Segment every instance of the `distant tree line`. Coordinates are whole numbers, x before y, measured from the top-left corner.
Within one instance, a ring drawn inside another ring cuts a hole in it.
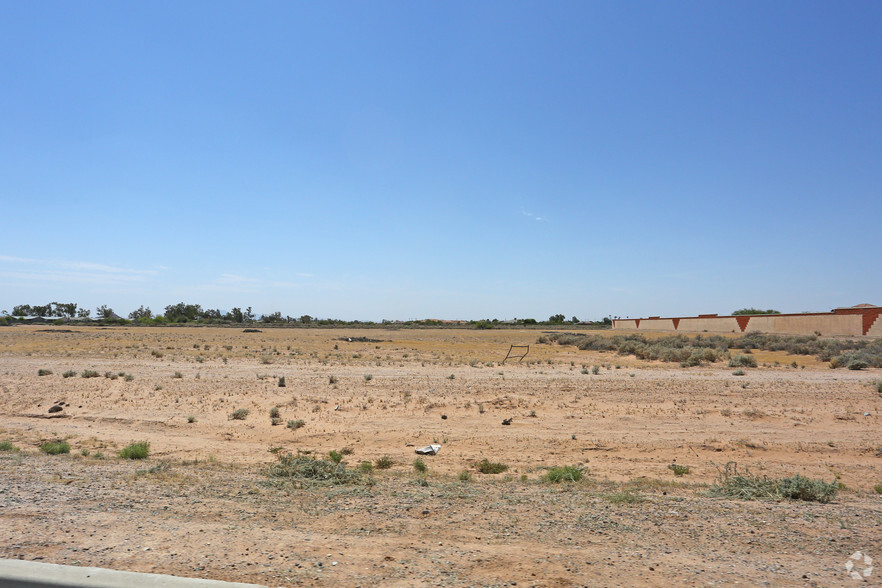
[[[772,309],[764,310],[753,308],[744,308],[732,312],[732,316],[739,315],[752,315],[775,314],[781,314],[780,311]]]
[[[581,321],[575,316],[567,320],[564,314],[552,315],[546,322],[530,318],[517,318],[510,320],[488,319],[468,321],[444,321],[432,319],[401,321],[384,320],[379,323],[371,321],[348,321],[330,318],[322,319],[306,314],[296,317],[284,315],[279,311],[257,316],[250,306],[243,309],[235,307],[226,312],[216,309],[203,309],[201,305],[182,302],[165,306],[163,314],[155,314],[149,307],[141,306],[128,314],[128,319],[119,316],[107,304],[96,308],[94,319],[90,309],[78,307],[77,303],[64,303],[52,302],[45,305],[15,305],[11,313],[4,311],[0,312],[0,324],[8,324],[17,317],[37,317],[64,322],[71,319],[92,320],[104,323],[152,325],[195,323],[204,324],[236,324],[259,323],[267,325],[308,325],[317,326],[356,325],[369,326],[373,324],[433,327],[444,326],[461,326],[486,329],[508,326],[518,326],[580,324],[595,328],[606,328],[611,326],[611,319],[606,317],[599,321]]]

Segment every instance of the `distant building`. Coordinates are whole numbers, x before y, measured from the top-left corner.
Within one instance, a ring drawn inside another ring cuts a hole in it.
[[[855,336],[882,337],[882,322],[879,318],[882,313],[882,307],[868,304],[860,304],[855,306],[838,308],[826,313],[770,314],[720,316],[716,314],[704,314],[693,317],[675,317],[671,318],[651,317],[639,319],[613,319],[613,329],[621,331],[660,331],[702,333],[740,333],[759,332],[777,334],[840,336]]]

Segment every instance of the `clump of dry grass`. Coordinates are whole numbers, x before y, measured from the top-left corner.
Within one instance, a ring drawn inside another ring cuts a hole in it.
[[[278,457],[278,463],[271,465],[266,472],[270,478],[284,482],[288,482],[298,487],[303,487],[313,485],[354,485],[370,483],[370,479],[363,470],[351,469],[342,463],[300,455],[285,454]]]
[[[819,502],[826,503],[833,499],[839,489],[839,485],[835,480],[829,483],[818,479],[809,479],[798,474],[792,477],[775,479],[753,475],[747,468],[740,474],[736,462],[728,462],[720,472],[715,482],[708,492],[711,496],[735,498],[746,500],[764,499],[777,500],[787,499]]]

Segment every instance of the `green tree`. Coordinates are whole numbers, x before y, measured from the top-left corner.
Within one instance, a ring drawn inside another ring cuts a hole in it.
[[[557,315],[553,315],[549,318],[548,322],[552,324],[562,324],[565,320],[565,315],[561,314],[555,314]]]
[[[112,309],[105,305],[102,305],[96,309],[96,314],[99,319],[108,319],[112,317],[114,313]]]
[[[244,315],[241,309],[237,307],[232,308],[224,317],[232,322],[236,323],[240,323],[244,322]]]
[[[153,314],[149,307],[145,307],[142,305],[136,310],[128,314],[128,318],[132,320],[137,321],[141,319],[153,319]]]
[[[33,313],[30,305],[24,304],[26,305],[17,305],[13,307],[12,316],[29,316]]]
[[[575,316],[573,316],[571,320],[571,321],[573,324],[577,324],[581,321]]]
[[[744,308],[732,312],[732,315],[752,315],[775,314],[781,314],[780,311],[772,309],[764,310],[757,309],[753,308]]]
[[[203,311],[200,305],[196,304],[186,304],[182,302],[174,305],[170,305],[165,308],[164,316],[171,322],[181,322],[194,321],[202,317]]]
[[[314,318],[309,315],[302,315],[299,320],[303,324],[310,324]]]
[[[283,320],[280,312],[278,311],[270,314],[262,315],[261,322],[268,323],[273,323],[280,322]]]
[[[80,318],[86,319],[90,318],[91,312],[91,310],[86,308],[79,308],[77,311],[77,317]]]
[[[251,307],[250,306],[246,308],[244,315],[244,320],[248,322],[250,322],[254,321],[255,317]]]

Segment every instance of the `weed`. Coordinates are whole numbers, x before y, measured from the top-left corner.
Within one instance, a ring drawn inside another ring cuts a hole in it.
[[[674,475],[679,477],[690,473],[691,467],[678,464],[671,464],[667,466],[674,474]]]
[[[141,442],[135,442],[131,443],[118,452],[119,457],[125,459],[146,459],[149,455],[150,452],[149,447],[149,442],[143,441]]]
[[[76,371],[72,370],[66,370],[62,375],[63,378],[68,378],[76,376]]]
[[[509,466],[505,464],[491,462],[484,458],[482,461],[475,464],[476,469],[483,474],[496,474],[504,472],[508,470]]]
[[[882,494],[882,483],[880,483],[875,485],[874,485],[873,489],[875,493],[880,494]]]
[[[236,410],[229,415],[229,420],[245,420],[250,413],[249,409],[240,408]]]
[[[428,468],[424,461],[420,458],[416,458],[413,463],[413,467],[415,471],[421,474],[425,474],[428,470]]]
[[[187,417],[187,422],[191,424],[195,423],[197,422],[197,418],[195,416],[191,415]]]
[[[603,496],[606,500],[613,504],[626,505],[630,505],[642,503],[646,501],[644,497],[629,490],[625,490]]]
[[[882,394],[882,381],[878,381],[877,383],[876,381],[876,389],[879,394]]]
[[[126,374],[124,377],[124,381],[129,382],[133,381],[135,379],[133,375],[129,374]]]
[[[600,366],[596,365],[594,365],[591,370],[592,374],[594,375],[598,375],[600,371]]]
[[[376,468],[381,470],[390,469],[394,465],[394,461],[388,456],[383,456],[375,460],[375,464]]]
[[[338,383],[338,379],[335,375],[331,375],[330,377],[329,375],[329,385],[333,385],[337,383]]]
[[[280,418],[280,409],[277,405],[271,409],[269,414],[270,414],[271,419],[275,419]]]
[[[729,360],[729,367],[757,367],[757,362],[755,358],[751,355],[737,355]]]
[[[583,368],[582,367],[581,374],[586,375],[590,372],[589,371],[587,368]]]
[[[81,373],[81,377],[86,378],[95,378],[100,376],[100,375],[97,371],[93,370],[85,370]]]
[[[561,467],[550,467],[543,477],[544,480],[551,483],[570,482],[577,482],[583,478],[583,470],[577,466],[563,466]]]
[[[350,455],[354,454],[354,449],[350,447],[346,447],[342,449],[341,448],[340,453],[344,456]]]
[[[736,462],[728,462],[722,470],[718,469],[719,474],[714,484],[707,492],[712,496],[720,496],[745,500],[764,499],[778,500],[785,499],[812,501],[826,503],[833,499],[839,489],[836,481],[829,483],[819,479],[814,480],[798,475],[788,478],[771,479],[765,476],[761,477],[752,475],[749,470],[745,468],[744,473],[739,473]]]
[[[349,485],[370,483],[363,470],[348,469],[344,464],[301,455],[280,454],[277,463],[270,466],[267,471],[267,475],[271,478],[289,482],[298,487],[310,485]]]
[[[485,412],[485,410],[484,403],[478,403],[478,410],[480,414],[484,414]]]
[[[0,442],[0,451],[5,452],[18,452],[21,450],[14,445],[11,441],[5,440]]]
[[[286,387],[286,381],[284,376],[283,376],[279,378],[278,383],[278,387]]]
[[[305,421],[301,419],[295,420],[289,420],[286,427],[292,430],[296,430],[305,426]]]
[[[373,378],[374,377],[370,374],[365,374],[364,377],[365,382],[368,382],[372,380]]]
[[[89,449],[87,448],[83,448],[82,450],[81,448],[80,455],[83,457],[88,457],[90,454],[91,453]]]
[[[365,473],[370,473],[374,470],[374,465],[369,461],[363,461],[358,466],[359,470]]]
[[[52,375],[53,371],[49,369],[39,369],[37,375],[40,376],[45,376]]]
[[[733,372],[732,371],[732,375],[737,376],[743,376],[745,375],[745,371],[741,369],[738,369]]]
[[[282,418],[280,417],[273,417],[275,418],[271,418],[271,424],[272,426],[276,426],[280,425],[284,422]]]
[[[334,462],[338,464],[342,462],[343,457],[342,453],[339,452],[334,450],[331,450],[328,455],[329,459]]]
[[[469,471],[465,470],[464,470],[459,473],[458,477],[459,481],[463,482],[467,482],[472,480],[472,475]]]
[[[847,369],[852,370],[861,370],[865,369],[870,366],[867,362],[859,359],[854,359],[849,361],[847,365]]]
[[[759,409],[754,408],[750,408],[743,411],[742,414],[745,417],[751,419],[758,419],[767,416],[765,412]]]
[[[69,454],[70,452],[70,445],[65,441],[58,440],[54,441],[49,441],[44,443],[40,446],[40,450],[48,455]]]
[[[448,379],[452,380],[455,379],[455,374],[451,374],[447,376],[447,380]]]
[[[175,371],[172,377],[174,379],[181,379],[183,378],[183,374],[179,371]]]

